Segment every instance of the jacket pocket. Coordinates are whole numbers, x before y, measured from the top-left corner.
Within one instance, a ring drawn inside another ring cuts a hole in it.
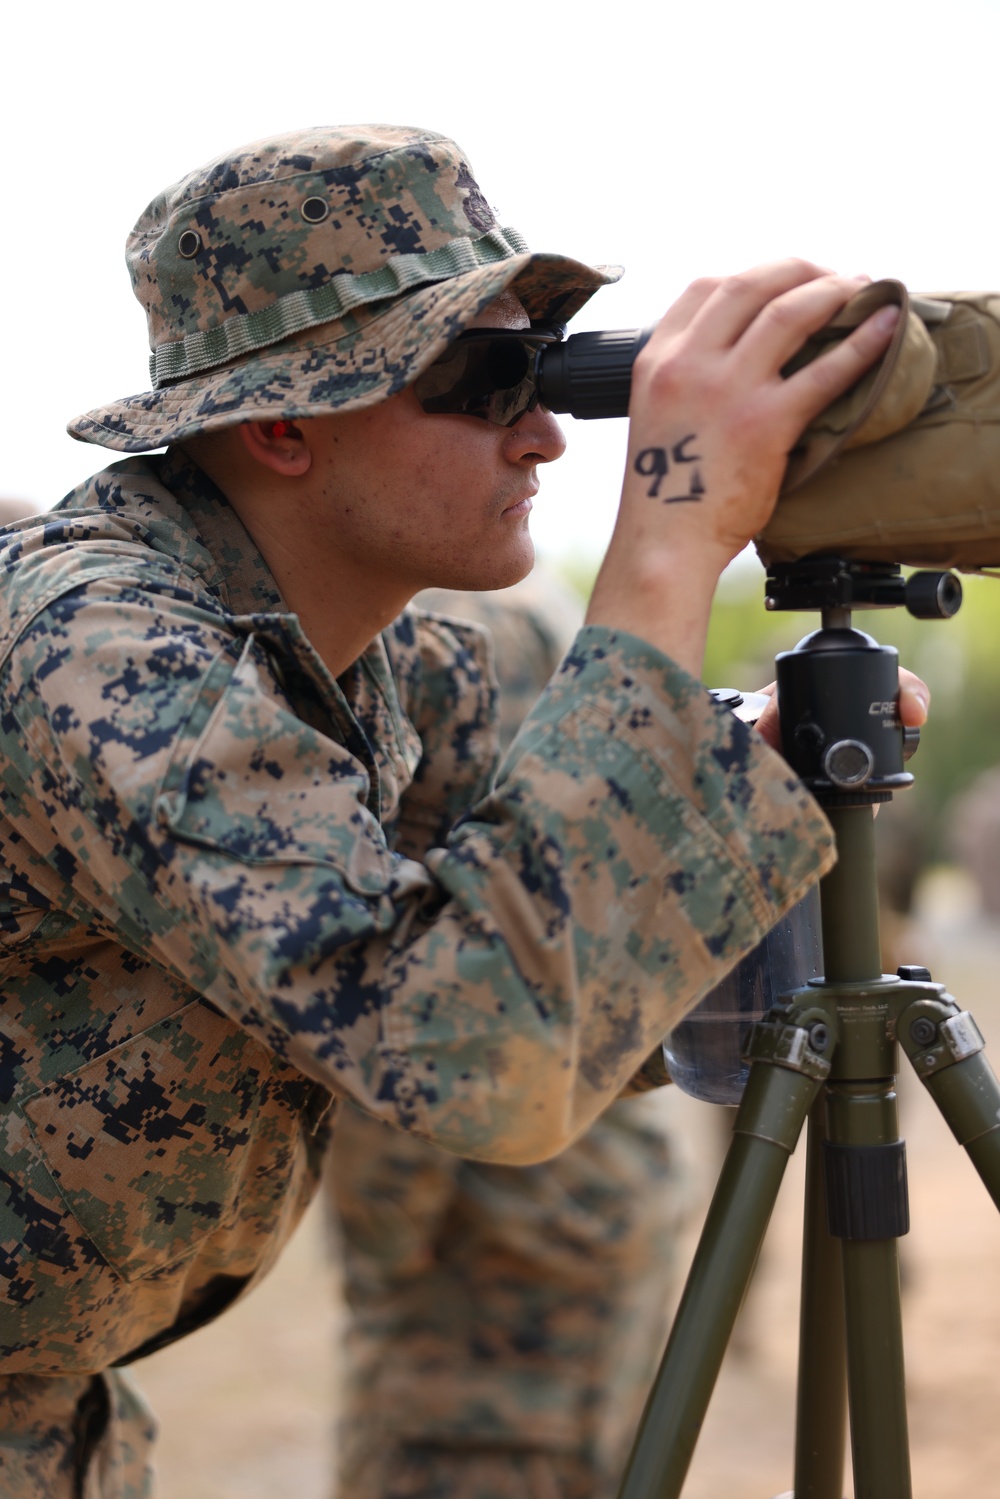
[[[255,1128],[262,1103],[276,1085],[268,1051],[232,1022],[199,1000],[34,1094],[22,1104],[33,1138],[69,1209],[105,1260],[129,1282],[147,1276],[194,1252],[201,1242],[232,1220],[254,1152]]]
[[[251,636],[236,663],[228,652],[221,653],[204,678],[189,719],[179,738],[156,800],[156,819],[178,841],[202,846],[246,864],[300,864],[330,867],[352,889],[366,895],[382,894],[391,878],[391,858],[381,828],[366,804],[370,788],[368,772],[345,748],[301,720],[282,701],[268,670],[258,661]]]

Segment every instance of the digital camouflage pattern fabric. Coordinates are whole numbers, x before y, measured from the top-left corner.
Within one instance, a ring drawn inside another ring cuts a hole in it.
[[[156,1424],[127,1371],[113,1370],[97,1375],[80,1374],[57,1377],[18,1375],[0,1378],[0,1491],[6,1499],[63,1499],[148,1499],[153,1487],[151,1456]]]
[[[426,589],[413,600],[422,610],[471,623],[485,630],[489,638],[498,691],[496,709],[500,751],[505,753],[583,624],[584,605],[553,570],[538,562],[531,573],[514,586],[491,592]]]
[[[563,1153],[540,1166],[515,1168],[464,1161],[347,1104],[339,1115],[326,1175],[349,1315],[338,1359],[342,1368],[339,1454],[339,1499],[383,1499],[409,1492],[444,1499],[483,1499],[506,1492],[524,1499],[604,1499],[615,1490],[664,1339],[678,1233],[692,1204],[693,1184],[668,1137],[658,1099],[618,1101]],[[583,621],[581,605],[550,572],[538,567],[523,583],[495,594],[426,591],[415,600],[421,607],[471,620],[489,630],[498,680],[500,745],[507,748]],[[410,823],[407,852],[424,855]]]
[[[532,1167],[513,1168],[459,1160],[348,1106],[339,1115],[328,1167],[342,1250],[344,1295],[350,1312],[338,1356],[344,1368],[338,1452],[340,1499],[394,1499],[409,1492],[444,1499],[492,1499],[493,1493],[602,1499],[614,1494],[666,1334],[678,1235],[692,1201],[692,1184],[665,1134],[655,1097],[618,1101],[558,1158]]]
[[[532,254],[516,230],[500,227],[459,147],[439,133],[386,125],[309,129],[256,142],[196,170],[153,200],[138,221],[126,245],[133,288],[148,318],[153,391],[111,403],[70,422],[71,435],[128,452],[141,452],[243,420],[314,416],[378,402],[409,384],[508,285],[514,289],[534,321],[566,323],[597,288],[618,278],[621,268],[591,267],[550,252]]]
[[[120,463],[72,493],[55,512],[14,525],[0,541],[0,929],[4,1014],[0,1083],[3,1199],[0,1208],[0,1335],[6,1375],[93,1375],[171,1340],[218,1312],[271,1265],[315,1186],[331,1092],[459,1154],[518,1165],[563,1149],[618,1094],[673,1023],[796,901],[833,858],[827,822],[784,763],[653,647],[605,628],[584,628],[484,794],[481,745],[495,733],[479,633],[406,612],[338,682],[330,678],[223,496],[179,455]],[[399,855],[411,810],[431,851],[423,863]]]

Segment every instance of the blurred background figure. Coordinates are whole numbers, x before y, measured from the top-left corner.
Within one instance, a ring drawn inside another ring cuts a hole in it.
[[[328,1171],[329,1199],[342,1253],[347,1319],[339,1448],[339,1499],[605,1499],[620,1474],[666,1333],[677,1235],[689,1211],[691,1184],[672,1149],[655,1094],[619,1102],[560,1158],[531,1168],[507,1168],[460,1160],[347,1106],[339,1116]],[[427,609],[480,623],[492,634],[500,690],[501,744],[504,749],[568,646],[583,615],[579,601],[550,573],[538,568],[525,582],[499,594],[424,593],[416,602]]]
[[[951,822],[950,843],[955,859],[971,876],[978,891],[982,912],[994,919],[1000,919],[1000,767],[995,767],[980,774],[951,804]]]
[[[910,955],[911,923],[916,893],[931,852],[932,822],[918,784],[879,808],[875,824],[876,865],[883,971],[894,974],[901,964],[921,961]]]

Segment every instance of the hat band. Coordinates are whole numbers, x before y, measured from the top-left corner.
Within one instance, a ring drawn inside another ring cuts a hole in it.
[[[178,341],[162,345],[150,353],[150,374],[153,387],[157,389],[169,383],[227,363],[247,353],[271,345],[308,328],[336,320],[352,309],[398,296],[421,285],[450,278],[527,252],[528,246],[517,230],[499,227],[474,240],[462,236],[430,252],[397,255],[375,270],[359,273],[342,272],[324,286],[287,293],[259,311],[235,315],[212,329],[195,332]]]

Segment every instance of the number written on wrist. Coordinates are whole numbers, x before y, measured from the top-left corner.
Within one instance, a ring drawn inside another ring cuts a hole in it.
[[[696,433],[685,436],[669,448],[656,446],[643,449],[636,456],[633,467],[637,474],[652,481],[647,491],[647,497],[669,504],[701,501],[707,493],[697,465],[701,456],[688,450],[696,441]],[[687,493],[660,496],[660,484],[675,469],[683,470],[683,465],[691,465],[687,475]]]

